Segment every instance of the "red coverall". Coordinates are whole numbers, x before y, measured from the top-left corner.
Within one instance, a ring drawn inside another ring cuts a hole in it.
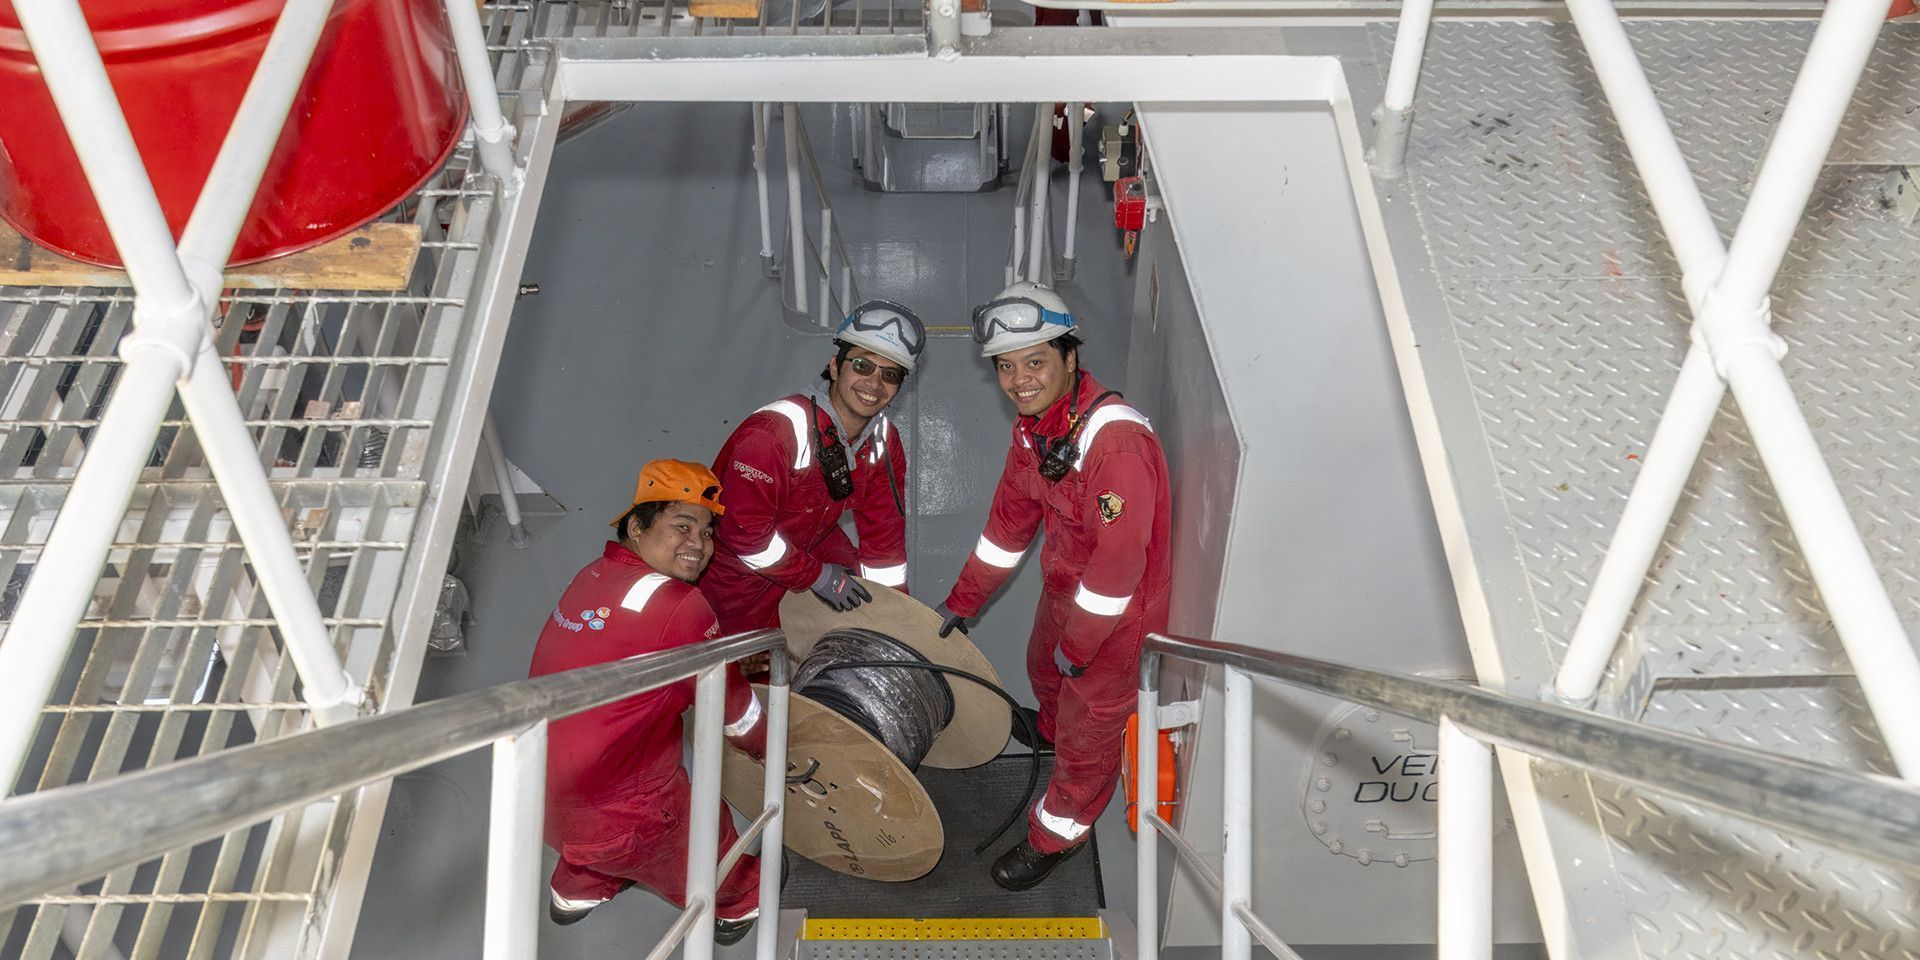
[[[824,401],[810,408],[807,395],[793,395],[762,408],[742,422],[719,451],[712,469],[724,482],[720,500],[727,510],[717,521],[715,555],[700,584],[726,635],[778,625],[778,605],[786,592],[809,589],[825,563],[839,563],[863,577],[907,592],[905,517],[894,491],[904,499],[906,458],[898,433],[883,414],[875,418],[858,450],[848,452],[855,492],[843,501],[832,500],[817,464],[818,429],[843,444]],[[851,544],[838,522],[846,508],[852,507],[859,546]]]
[[[558,895],[575,900],[607,900],[631,883],[640,883],[677,906],[684,906],[690,788],[682,758],[682,715],[693,702],[694,681],[690,679],[552,722],[549,734],[545,842],[561,854],[551,882]],[[609,541],[601,558],[586,566],[568,586],[540,635],[528,675],[538,676],[702,642],[720,635],[711,607],[691,584],[656,573],[628,548]],[[758,699],[734,670],[729,677],[726,702],[727,737],[749,752],[764,752],[766,726]],[[716,898],[718,918],[738,920],[757,912],[759,862],[746,855],[721,883]],[[730,814],[722,803],[719,848],[722,854],[737,839]]]
[[[1046,535],[1041,558],[1043,589],[1027,654],[1028,673],[1039,704],[1039,731],[1055,743],[1056,758],[1047,790],[1030,815],[1028,840],[1043,853],[1054,853],[1079,843],[1111,798],[1122,756],[1125,722],[1136,705],[1138,654],[1146,632],[1165,629],[1170,591],[1170,491],[1164,454],[1145,417],[1114,396],[1089,413],[1089,406],[1105,389],[1089,374],[1078,384],[1078,406],[1086,422],[1079,439],[1080,459],[1062,480],[1051,484],[1039,474],[1035,437],[1063,437],[1068,429],[1070,397],[1063,397],[1039,417],[1017,417],[1006,462],[983,534],[946,602],[951,612],[971,618],[1009,577],[1043,522]],[[1055,646],[1086,672],[1076,678],[1061,677],[1054,660]]]

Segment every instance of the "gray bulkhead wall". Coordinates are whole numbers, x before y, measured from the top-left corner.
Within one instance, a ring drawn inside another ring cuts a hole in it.
[[[1471,678],[1470,661],[1387,339],[1334,123],[1325,110],[1162,104],[1141,106],[1155,184],[1168,209],[1146,232],[1136,273],[1129,391],[1163,435],[1176,484],[1174,631],[1404,673]],[[1259,682],[1255,702],[1255,910],[1291,944],[1431,943],[1434,938],[1436,873],[1431,858],[1432,772],[1410,757],[1434,747],[1431,728],[1364,714],[1335,700]],[[1220,675],[1176,668],[1163,680],[1164,700],[1206,695],[1197,742],[1182,748],[1180,824],[1186,836],[1217,865],[1221,844]],[[1538,941],[1522,865],[1502,806],[1496,813],[1496,936],[1502,943]],[[1167,904],[1168,945],[1218,944],[1218,905],[1197,881],[1179,876]],[[1378,780],[1409,799],[1374,799],[1383,788],[1359,786],[1384,765]],[[1332,804],[1323,814],[1310,811],[1315,798]],[[1390,834],[1363,825],[1379,818]]]

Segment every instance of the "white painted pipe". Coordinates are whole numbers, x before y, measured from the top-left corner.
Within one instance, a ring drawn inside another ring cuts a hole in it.
[[[514,169],[512,149],[513,129],[501,113],[492,64],[487,52],[485,33],[479,19],[477,5],[469,0],[448,0],[447,7],[459,65],[468,95],[471,121],[483,169],[511,186]]]
[[[280,14],[183,232],[179,252],[207,304],[216,302],[221,283],[220,276],[245,222],[330,15],[334,0],[290,0]]]
[[[1691,345],[1635,480],[1555,679],[1555,691],[1563,698],[1579,703],[1594,695],[1624,628],[1726,391],[1704,346]]]
[[[782,861],[784,854],[784,812],[788,747],[788,721],[790,705],[790,686],[781,680],[788,672],[776,669],[776,682],[767,686],[765,776],[763,786],[763,808],[772,807],[778,811],[762,833],[761,842],[759,901],[761,914],[756,935],[756,960],[776,960],[780,952],[778,938]],[[776,651],[776,657],[785,655]]]
[[[175,254],[173,238],[77,0],[38,0],[17,5],[17,15],[126,269],[140,297],[158,314],[192,310],[193,292]],[[87,510],[101,510],[99,504],[88,504]]]
[[[691,780],[686,891],[687,903],[703,902],[701,914],[687,934],[683,955],[686,960],[711,960],[714,946],[713,928],[717,865],[720,856],[718,831],[721,800],[722,718],[725,706],[726,673],[724,664],[703,670],[698,676],[694,707],[693,758]]]
[[[1920,663],[1781,368],[1771,353],[1747,348],[1728,358],[1728,381],[1838,635],[1897,768],[1906,780],[1920,780]]]
[[[1159,912],[1158,893],[1158,838],[1156,830],[1149,826],[1149,817],[1158,813],[1157,792],[1158,776],[1158,754],[1157,731],[1158,692],[1143,684],[1137,699],[1136,778],[1136,841],[1137,849],[1136,878],[1137,900],[1135,920],[1137,939],[1135,960],[1157,960]]]
[[[1688,280],[1688,294],[1697,306],[1699,293],[1716,279],[1725,248],[1722,240],[1612,3],[1608,0],[1567,0],[1567,9],[1577,29],[1665,233]]]
[[[833,212],[823,196],[820,215],[821,227],[821,239],[818,259],[820,268],[819,281],[819,326],[831,329],[834,324],[831,306],[831,279]]]
[[[8,789],[17,779],[35,735],[42,707],[48,703],[71,650],[76,626],[90,603],[105,560],[140,473],[150,457],[161,420],[165,417],[179,371],[168,354],[157,351],[130,358],[121,371],[105,411],[89,442],[87,455],[80,465],[0,647],[0,776]]]
[[[508,523],[510,540],[516,547],[526,544],[527,537],[509,462],[490,412],[483,423],[482,440],[485,445],[494,482],[501,498],[504,517]]]
[[[1444,716],[1439,726],[1438,891],[1437,960],[1488,960],[1492,955],[1492,751]]]
[[[1036,148],[1035,156],[1037,163],[1031,198],[1031,223],[1028,230],[1028,260],[1026,280],[1051,286],[1052,279],[1049,273],[1042,273],[1043,259],[1045,255],[1048,235],[1047,209],[1050,197],[1050,148],[1044,145]]]
[[[1877,0],[1832,0],[1820,21],[1729,248],[1727,261],[1716,286],[1717,294],[1735,307],[1758,303],[1771,288],[1887,14],[1886,4]]]
[[[766,159],[767,148],[766,137],[766,104],[757,102],[750,105],[753,134],[752,161],[756,176],[756,183],[759,206],[759,222],[761,241],[760,253],[764,261],[770,261],[773,255],[771,223],[769,180]]]
[[[355,717],[364,695],[344,668],[318,604],[313,588],[294,550],[286,519],[261,465],[260,452],[241,415],[226,374],[210,341],[202,340],[202,355],[192,374],[180,385],[180,396],[205,457],[246,549],[253,573],[274,612],[287,655],[294,661],[316,724],[325,725]]]
[[[521,734],[496,741],[493,750],[483,947],[483,960],[525,960],[536,957],[543,896],[542,855],[548,724],[544,719]]]
[[[799,121],[797,104],[787,103],[782,105],[787,171],[788,230],[790,242],[790,258],[787,273],[796,298],[792,308],[803,314],[808,313],[808,285],[802,205],[800,160],[797,142]]]
[[[1076,259],[1077,222],[1081,187],[1083,126],[1082,107],[1081,103],[1067,103],[1067,117],[1069,140],[1069,180],[1065,227],[1064,256],[1070,274]]]
[[[1401,7],[1382,107],[1389,110],[1405,111],[1411,108],[1416,91],[1418,78],[1433,12],[1433,0],[1405,0]]]
[[[1234,913],[1235,904],[1251,904],[1253,718],[1251,678],[1233,666],[1223,666],[1225,677],[1224,715],[1222,723],[1224,742],[1224,772],[1221,949],[1221,960],[1251,960],[1251,934]],[[1142,796],[1152,795],[1143,787]]]

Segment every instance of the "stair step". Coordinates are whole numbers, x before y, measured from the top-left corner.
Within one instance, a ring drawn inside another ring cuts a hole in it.
[[[1097,918],[810,918],[804,923],[795,960],[1112,960],[1113,953],[1104,922]]]

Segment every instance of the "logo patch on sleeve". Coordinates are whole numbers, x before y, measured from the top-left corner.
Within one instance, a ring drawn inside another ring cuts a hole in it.
[[[1111,490],[1100,492],[1096,499],[1102,523],[1110,525],[1121,517],[1124,507],[1124,499]]]

